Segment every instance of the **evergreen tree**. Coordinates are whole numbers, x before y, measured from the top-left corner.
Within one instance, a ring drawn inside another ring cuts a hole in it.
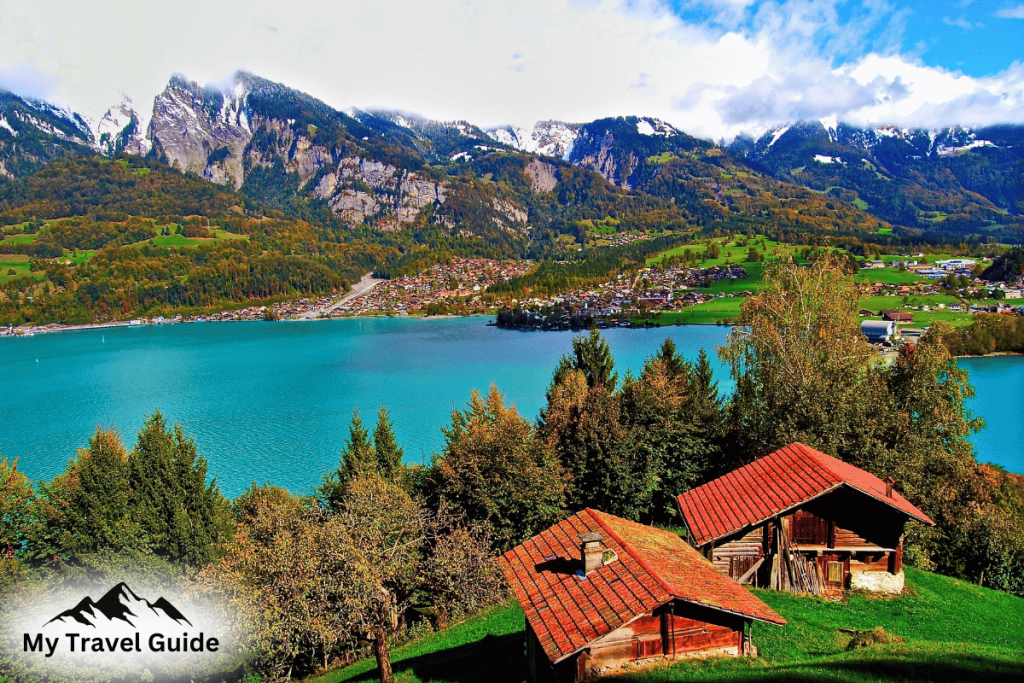
[[[30,534],[31,553],[38,560],[51,564],[80,565],[87,555],[105,551],[116,552],[145,549],[146,541],[130,513],[132,497],[129,485],[129,461],[125,448],[116,432],[98,429],[86,449],[80,449],[76,458],[69,463],[63,473],[39,487],[39,493],[32,507],[33,524]]]
[[[583,373],[589,387],[601,386],[610,394],[614,391],[618,378],[617,374],[614,370],[614,361],[609,346],[597,329],[593,327],[587,336],[579,335],[572,340],[573,351],[571,355],[566,355],[561,358],[554,372],[551,387],[558,385],[571,370]]]
[[[151,554],[176,565],[198,567],[212,560],[233,529],[227,503],[214,482],[206,483],[207,466],[192,441],[184,437],[181,427],[169,430],[159,411],[146,420],[135,447],[129,455],[116,432],[99,430],[63,473],[42,486],[32,509],[34,520],[29,544],[36,559],[50,562],[54,556],[75,567],[92,563],[91,555],[125,555]]]
[[[627,515],[629,492],[635,488],[626,458],[631,454],[623,450],[623,438],[618,401],[601,385],[590,387],[582,371],[573,369],[550,390],[548,403],[543,410],[538,425],[538,433],[550,451],[556,455],[569,476],[567,500],[570,509],[576,510],[589,506],[614,514]]]
[[[685,376],[687,373],[688,365],[683,357],[678,353],[674,341],[670,338],[666,338],[662,344],[654,358],[648,360],[657,360],[661,361],[664,373],[671,379]]]
[[[398,443],[386,407],[380,406],[377,423],[373,433],[373,447],[377,472],[383,477],[391,481],[397,481],[404,478],[404,466],[403,462],[404,450]]]
[[[541,531],[562,517],[566,484],[564,473],[558,461],[536,435],[530,423],[519,415],[514,406],[505,406],[502,394],[493,386],[485,400],[474,390],[466,411],[453,411],[451,426],[442,430],[446,442],[444,451],[436,457],[424,481],[425,494],[436,507],[442,498],[458,507],[469,521],[488,523],[493,530],[495,542],[500,549],[507,549]]]
[[[207,462],[198,452],[193,440],[186,438],[180,424],[169,430],[161,413],[157,411],[144,424],[135,447],[130,455],[129,484],[133,494],[132,514],[156,554],[187,566],[199,566],[213,559],[220,545],[229,537],[231,528],[227,502],[213,480],[207,485]]]
[[[377,468],[376,458],[369,433],[364,427],[357,408],[353,413],[348,438],[343,449],[338,467],[324,476],[322,485],[314,490],[316,497],[325,508],[332,511],[337,510],[344,496],[346,486],[349,481],[376,472]]]

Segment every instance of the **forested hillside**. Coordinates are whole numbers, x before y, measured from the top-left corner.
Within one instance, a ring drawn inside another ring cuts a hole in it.
[[[829,128],[818,122],[803,122],[771,131],[759,140],[739,139],[730,146],[733,152],[781,180],[797,183],[832,198],[856,205],[887,222],[906,228],[909,233],[959,240],[971,235],[1019,242],[1024,230],[1024,186],[1021,179],[1024,168],[1024,126],[1008,125],[971,130],[958,127],[935,131],[889,127],[862,130],[841,123]]]
[[[638,238],[672,241],[700,235],[754,233],[801,243],[843,242],[898,247],[924,242],[960,244],[1011,238],[1019,228],[1020,143],[1017,127],[947,132],[942,138],[862,132],[842,125],[830,132],[818,124],[786,128],[767,142],[739,141],[728,150],[649,117],[619,117],[572,125],[544,121],[533,130],[505,128],[486,131],[464,121],[438,122],[393,112],[337,111],[315,97],[241,71],[225,89],[204,87],[176,75],[157,98],[147,130],[138,130],[140,118],[125,102],[94,131],[78,116],[8,94],[1,102],[7,126],[0,126],[0,263],[0,323],[89,322],[341,292],[364,273],[405,274],[455,256],[534,259],[540,263],[533,281],[547,290],[618,272],[629,257],[622,245]]]

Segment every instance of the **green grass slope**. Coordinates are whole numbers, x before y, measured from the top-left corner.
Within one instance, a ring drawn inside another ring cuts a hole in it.
[[[1024,681],[1024,599],[933,574],[907,569],[908,594],[893,599],[854,594],[843,603],[758,590],[756,594],[789,621],[788,627],[754,626],[754,641],[761,653],[757,659],[718,658],[651,665],[627,670],[615,679],[632,681],[773,682],[881,682]],[[440,632],[394,650],[393,655],[396,678],[400,682],[515,683],[525,680],[523,636],[524,616],[514,600]],[[903,642],[846,650],[850,637],[840,632],[840,628],[867,630],[880,626]],[[376,680],[375,660],[367,659],[314,680],[325,683]]]

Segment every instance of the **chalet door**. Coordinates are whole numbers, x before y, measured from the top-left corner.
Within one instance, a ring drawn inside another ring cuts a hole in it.
[[[821,555],[818,559],[819,566],[823,577],[825,581],[825,587],[829,590],[842,590],[845,588],[846,576],[848,572],[847,560],[842,555],[827,553]]]

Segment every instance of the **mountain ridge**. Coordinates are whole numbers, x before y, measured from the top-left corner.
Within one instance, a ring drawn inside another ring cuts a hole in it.
[[[18,110],[40,110],[53,119],[36,126],[39,152],[31,157],[5,141],[4,119],[0,121],[0,174],[9,179],[26,175],[57,157],[76,154],[133,155],[151,158],[282,209],[301,201],[324,207],[350,228],[365,225],[383,231],[438,229],[455,235],[464,229],[475,235],[532,234],[536,201],[499,184],[468,192],[453,178],[466,171],[494,176],[489,158],[512,152],[539,158],[537,163],[524,158],[517,173],[539,170],[546,179],[530,188],[548,188],[563,205],[580,199],[559,190],[559,162],[595,172],[617,188],[663,198],[681,209],[679,220],[704,226],[730,216],[771,217],[784,207],[776,200],[794,193],[778,182],[808,189],[799,202],[844,207],[836,216],[820,208],[784,212],[791,221],[808,214],[823,222],[867,226],[859,211],[913,234],[998,234],[1024,214],[1024,125],[973,129],[961,126],[932,130],[891,126],[857,128],[833,118],[790,123],[770,129],[757,139],[739,137],[727,146],[694,137],[659,119],[646,116],[613,117],[584,123],[539,121],[532,127],[502,126],[485,129],[464,120],[436,121],[402,111],[336,109],[310,95],[241,70],[222,86],[204,86],[175,74],[154,101],[151,116],[140,115],[126,98],[94,123],[53,107],[26,104]],[[459,221],[467,215],[488,216],[467,227]]]

